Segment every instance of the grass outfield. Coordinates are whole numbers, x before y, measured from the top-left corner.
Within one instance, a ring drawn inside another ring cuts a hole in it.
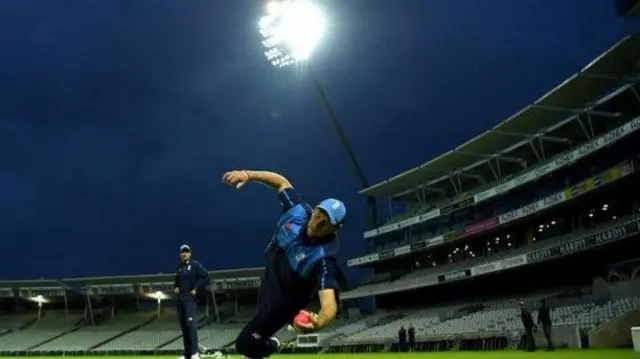
[[[332,359],[368,359],[385,358],[428,359],[491,359],[497,358],[522,359],[526,358],[557,359],[629,359],[633,358],[638,359],[640,355],[634,353],[633,349],[614,349],[610,350],[559,350],[552,352],[547,352],[540,350],[534,353],[507,350],[494,352],[474,351],[463,352],[459,351],[443,352],[411,353],[385,353],[363,354],[317,354],[298,355],[294,354],[288,355],[275,355],[271,357],[275,359],[279,358],[286,359],[314,359],[318,357],[329,357]],[[111,359],[117,359],[140,358],[131,356],[97,356],[94,358]],[[46,357],[34,356],[30,358],[51,359],[60,359],[60,356]],[[153,358],[171,359],[175,359],[175,356],[153,356]],[[73,356],[69,356],[75,359],[89,358],[90,357]],[[15,359],[19,357],[0,357],[0,359]],[[233,359],[239,359],[243,357],[234,354]]]

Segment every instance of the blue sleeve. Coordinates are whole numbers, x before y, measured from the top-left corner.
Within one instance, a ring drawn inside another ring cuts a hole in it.
[[[279,192],[279,198],[282,208],[283,213],[286,212],[296,205],[301,203],[299,196],[294,188],[287,188]]]
[[[334,262],[323,257],[316,265],[314,269],[318,291],[327,289],[331,289],[338,290],[340,287],[336,276],[338,271]]]
[[[206,270],[202,264],[198,263],[197,266],[198,276],[198,280],[196,286],[196,291],[200,291],[204,289],[208,286],[209,286],[211,281],[210,278],[208,271]]]

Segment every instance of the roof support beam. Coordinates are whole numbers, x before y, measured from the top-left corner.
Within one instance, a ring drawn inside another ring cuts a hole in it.
[[[543,133],[532,134],[520,133],[511,132],[507,131],[495,130],[495,133],[502,134],[502,135],[518,137],[530,139],[532,140],[537,139],[545,141],[566,144],[570,144],[572,141],[566,138],[562,138],[550,136],[548,136]]]
[[[459,172],[449,176],[450,183],[451,183],[456,193],[456,195],[460,195],[463,193],[461,179],[460,174]]]
[[[622,115],[621,113],[617,112],[613,112],[593,110],[593,106],[586,107],[582,108],[567,108],[554,106],[538,105],[531,105],[533,106],[542,109],[553,111],[563,112],[580,115],[578,114],[590,113],[599,117],[616,118]],[[600,104],[604,102],[599,101]]]
[[[640,102],[640,95],[637,90],[633,87],[631,87],[631,90],[634,95],[639,102]]]
[[[500,154],[490,154],[492,155],[484,154],[478,154],[462,151],[458,151],[456,152],[467,156],[468,156],[480,158],[489,160],[494,159],[509,162],[522,164],[524,161],[526,164],[526,160],[519,158],[507,156]]]

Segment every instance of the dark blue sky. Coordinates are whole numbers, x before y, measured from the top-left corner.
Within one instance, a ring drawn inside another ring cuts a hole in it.
[[[0,162],[0,279],[163,272],[174,267],[178,245],[189,242],[198,258],[210,269],[261,265],[262,252],[279,212],[275,195],[259,185],[236,192],[220,185],[221,173],[232,168],[272,169],[286,174],[310,202],[332,196],[344,199],[351,214],[341,239],[344,259],[363,252],[364,207],[354,178],[307,78],[294,69],[272,70],[263,57],[255,24],[263,5],[255,0],[54,1],[4,0],[0,7]],[[449,149],[508,116],[559,83],[638,25],[616,18],[610,1],[588,0],[430,0],[325,0],[331,28],[312,62],[372,183],[395,174]]]

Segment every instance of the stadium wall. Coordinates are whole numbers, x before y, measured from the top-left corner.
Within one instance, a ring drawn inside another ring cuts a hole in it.
[[[639,323],[640,323],[640,309],[635,309],[618,317],[596,329],[592,331],[588,334],[590,348],[615,348],[632,346],[631,328]]]

